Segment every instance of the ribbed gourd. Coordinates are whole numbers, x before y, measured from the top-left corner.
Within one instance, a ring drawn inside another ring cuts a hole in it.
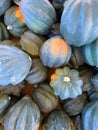
[[[92,42],[98,37],[98,21],[97,23],[98,19],[97,15],[98,9],[98,0],[70,0],[66,1],[66,2],[64,6],[64,9],[61,17],[60,28],[61,35],[62,35],[68,44],[76,46],[80,46],[91,43]]]
[[[94,85],[97,91],[98,91],[98,73],[96,73],[91,79],[92,84]]]
[[[14,85],[10,84],[5,86],[0,85],[0,91],[1,91],[5,94],[13,95],[18,96],[22,95],[21,94],[22,89],[25,87],[25,82],[21,82],[21,83]]]
[[[0,16],[4,14],[6,11],[11,5],[11,0],[1,0],[0,3]]]
[[[91,66],[96,66],[97,68],[98,64],[98,39],[96,39],[96,40],[87,45],[82,46],[82,54],[85,61],[85,63],[86,63]]]
[[[83,130],[82,122],[81,117],[80,115],[76,115],[78,116],[74,116],[72,119],[73,122],[75,126],[76,130]]]
[[[40,58],[43,64],[43,65],[47,66],[51,68],[55,68],[63,66],[68,63],[69,60],[71,56],[71,47],[59,36],[55,36],[45,41],[42,45],[40,49]]]
[[[4,23],[2,22],[0,22],[0,41],[6,40],[9,39],[9,33]]]
[[[34,90],[32,94],[32,97],[33,99],[39,107],[42,112],[49,112],[56,108],[58,104],[58,97],[55,95],[53,90],[47,82],[42,82],[44,83],[40,83]]]
[[[21,50],[13,46],[5,45],[0,45],[0,58],[1,56],[0,61],[0,85],[7,85],[12,84],[14,85],[19,83],[23,81],[26,77],[29,72],[31,65],[32,64],[30,56]]]
[[[38,57],[39,56],[39,52],[41,45],[44,41],[44,38],[34,33],[29,30],[30,31],[26,31],[22,36],[21,35],[20,42],[22,49],[28,53],[33,57]]]
[[[77,68],[82,65],[84,64],[84,60],[82,55],[81,48],[79,47],[71,46],[72,50],[72,52],[70,60],[68,64],[71,64],[73,68]]]
[[[91,79],[93,76],[95,71],[93,70],[95,69],[93,69],[88,66],[84,65],[85,66],[81,66],[78,68],[79,74],[79,75],[83,81],[82,90],[84,92],[89,91],[93,86],[92,81],[91,83]]]
[[[57,68],[53,74],[51,76],[50,85],[54,90],[55,94],[57,95],[62,99],[72,98],[76,98],[77,96],[82,94],[82,90],[83,80],[79,77],[79,73],[78,70],[74,69],[70,69],[70,68],[66,66],[62,68]]]
[[[77,115],[82,111],[84,106],[85,106],[86,102],[86,98],[87,98],[85,93],[81,95],[74,99],[71,99],[71,98],[61,101],[61,105],[64,112],[65,111],[68,115],[72,116]]]
[[[72,121],[66,113],[62,111],[58,110],[53,110],[55,111],[50,112],[46,119],[45,120],[44,124],[43,125],[43,129],[41,130],[76,130],[74,125]]]
[[[13,6],[7,10],[4,16],[4,21],[7,27],[7,28],[12,35],[18,38],[26,31],[28,30],[27,26],[25,25],[25,21],[21,12],[18,6]]]
[[[11,97],[5,94],[0,94],[0,121],[2,119],[6,112],[9,107],[11,101]]]
[[[26,75],[26,80],[31,84],[39,83],[43,81],[47,78],[48,74],[48,68],[44,66],[41,62],[39,58],[36,58],[32,59],[32,65],[30,70],[27,76]]]
[[[40,120],[40,112],[38,106],[32,101],[30,97],[26,96],[24,97],[14,105],[11,108],[8,112],[5,119],[4,124],[4,126],[5,130],[23,130],[21,129],[26,130],[39,130]]]
[[[53,7],[49,1],[47,0],[35,0],[37,1],[33,0],[21,0],[20,3],[20,9],[22,13],[25,20],[25,22],[29,29],[34,32],[41,35],[45,35],[48,34],[56,18],[56,13]]]
[[[83,130],[98,130],[98,100],[93,100],[93,101],[87,104],[84,108],[82,114],[82,120]]]

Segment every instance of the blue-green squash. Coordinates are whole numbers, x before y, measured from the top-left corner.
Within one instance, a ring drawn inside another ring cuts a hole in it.
[[[50,2],[47,0],[35,0],[37,1],[33,0],[21,0],[20,3],[20,9],[22,13],[25,20],[25,22],[29,29],[34,32],[41,35],[45,35],[48,34],[56,18],[56,14],[54,9]]]
[[[53,110],[55,111],[50,112],[46,119],[45,120],[43,125],[43,129],[41,130],[76,130],[74,125],[72,121],[68,115],[64,112],[60,110]]]
[[[9,39],[10,35],[9,37],[9,33],[4,23],[2,22],[0,22],[0,41],[1,41]]]
[[[22,14],[18,6],[13,6],[7,10],[4,16],[4,23],[6,24],[7,28],[12,35],[18,38],[26,31],[28,30],[27,25],[26,27],[25,22]]]
[[[33,58],[32,61],[32,65],[30,70],[27,76],[26,75],[26,80],[31,84],[39,83],[43,81],[47,78],[48,74],[48,68],[44,66],[41,62],[39,58]]]
[[[23,130],[21,129],[26,130],[39,130],[40,120],[40,112],[38,106],[32,101],[30,97],[26,96],[24,97],[14,105],[11,108],[8,112],[5,118],[4,125],[5,130]]]
[[[68,44],[76,46],[80,46],[91,43],[92,42],[98,37],[98,21],[97,23],[98,19],[96,11],[97,13],[98,11],[98,1],[96,0],[92,1],[94,0],[88,0],[90,1],[84,0],[67,0],[69,1],[65,2],[64,9],[61,17],[60,28],[61,35],[62,35]]]
[[[79,77],[79,73],[78,70],[74,69],[70,69],[70,68],[66,66],[62,68],[57,68],[53,74],[51,76],[50,85],[54,90],[55,94],[57,95],[62,99],[72,98],[76,98],[77,96],[82,94],[82,90],[83,80]]]
[[[85,93],[81,95],[74,99],[71,99],[71,98],[61,101],[61,106],[63,110],[64,111],[70,116],[74,116],[79,114],[83,109],[84,105],[85,107],[87,97]]]
[[[0,3],[0,16],[4,14],[6,11],[11,5],[11,0],[1,0]]]
[[[21,50],[13,46],[5,45],[0,45],[0,85],[7,85],[12,84],[14,85],[19,83],[23,81],[26,77],[29,72],[32,62],[30,56]]]
[[[32,94],[32,97],[33,99],[39,107],[42,112],[49,112],[56,108],[58,104],[58,97],[55,95],[53,90],[47,82],[45,82],[38,84],[38,85],[34,90]]]
[[[10,84],[5,86],[0,85],[0,91],[4,92],[2,93],[9,95],[7,94],[11,95],[14,95],[18,97],[21,96],[21,92],[22,90],[25,86],[25,82],[21,82],[21,83],[14,85]]]
[[[5,94],[0,94],[0,121],[2,119],[8,109],[11,102],[11,97]]]
[[[29,30],[27,31],[21,36],[20,41],[21,46],[23,50],[30,54],[32,57],[36,57],[39,56],[39,52],[41,45],[44,41],[44,38],[34,33]]]
[[[93,101],[87,104],[84,108],[82,114],[82,120],[83,130],[98,130],[98,100],[93,100]]]
[[[96,39],[96,40],[89,44],[82,46],[82,54],[85,61],[85,63],[86,63],[91,66],[96,66],[97,68],[98,64],[98,39]]]
[[[71,118],[75,126],[76,130],[83,130],[82,122],[81,117],[82,116],[78,115],[76,116],[75,116]]]
[[[98,73],[96,73],[91,79],[92,84],[94,85],[97,91],[98,91]]]
[[[55,36],[45,41],[42,45],[40,49],[40,58],[43,64],[43,65],[47,66],[51,68],[55,68],[63,66],[68,63],[69,60],[71,56],[71,47],[59,36]]]

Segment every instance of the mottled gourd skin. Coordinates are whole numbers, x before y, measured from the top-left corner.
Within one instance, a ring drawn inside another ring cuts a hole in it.
[[[11,107],[11,108],[8,112],[5,119],[4,126],[5,130],[39,130],[40,120],[40,112],[38,106],[32,101],[30,97],[26,96],[21,99],[21,100]]]
[[[40,36],[34,33],[29,30],[30,31],[27,31],[21,36],[20,43],[23,50],[29,53],[32,57],[36,57],[39,56],[39,52],[41,45],[44,41],[44,40],[40,38]]]
[[[76,130],[72,121],[67,114],[62,111],[56,110],[55,110],[51,112],[46,119],[43,125],[43,129],[41,130]]]
[[[11,95],[14,95],[18,97],[19,96],[21,96],[21,94],[20,94],[22,90],[25,86],[25,83],[24,82],[14,85],[11,84],[7,85],[4,86],[0,85],[0,89],[3,93],[9,95],[7,94]]]
[[[91,43],[87,45],[82,46],[82,54],[85,61],[88,65],[92,66],[96,66],[97,68],[98,64],[98,39],[97,39]]]
[[[0,41],[6,40],[9,39],[9,33],[4,23],[0,22]]]
[[[92,84],[95,86],[96,90],[98,90],[98,73],[95,74],[97,75],[94,75],[91,79]]]
[[[48,83],[44,82],[40,84],[34,89],[34,90],[32,95],[33,99],[39,107],[42,112],[49,112],[56,108],[58,104],[58,97],[55,95],[53,90]]]
[[[19,5],[21,0],[13,0],[14,3],[18,5]]]
[[[13,46],[5,45],[0,45],[0,58],[1,56],[0,61],[0,85],[5,85],[12,84],[14,85],[19,83],[23,81],[29,72],[31,65],[32,64],[31,59],[28,54],[27,54],[21,50]]]
[[[43,81],[47,78],[48,74],[48,68],[44,66],[41,62],[39,58],[35,58],[33,59],[32,60],[32,65],[30,70],[26,78],[27,81],[31,84],[39,83]]]
[[[18,38],[26,31],[27,31],[28,28],[26,27],[24,19],[22,14],[18,6],[13,6],[7,10],[4,16],[4,21],[7,27],[7,28],[12,35]]]
[[[51,78],[50,85],[54,90],[55,94],[57,95],[62,99],[72,98],[76,98],[77,96],[82,94],[82,88],[81,88],[83,84],[83,82],[81,78],[79,76],[79,72],[75,69],[70,69],[70,68],[66,66],[62,68],[58,68],[56,69],[54,74],[52,74]]]
[[[0,0],[0,16],[3,15],[6,11],[11,5],[11,0]]]
[[[83,130],[98,130],[98,100],[93,100],[93,101],[87,104],[84,108],[82,114],[82,120]]]
[[[98,13],[98,0],[68,0],[68,1],[64,3],[66,3],[64,7],[63,13],[61,19],[60,28],[61,34],[64,38],[68,44],[76,46],[80,46],[91,43],[93,41],[98,37],[98,19],[97,15],[98,17],[97,11]]]
[[[0,120],[5,114],[5,113],[7,110],[10,104],[11,100],[10,96],[3,94],[1,94],[0,97]]]
[[[61,105],[63,110],[69,115],[71,116],[78,115],[82,110],[86,103],[86,94],[83,94],[74,99],[71,99],[71,98],[61,101]]]
[[[44,65],[49,67],[52,68],[52,67],[55,68],[62,66],[68,63],[69,60],[71,56],[71,48],[60,36],[57,36],[53,37],[45,41],[42,45],[40,49],[40,58],[43,64]]]
[[[21,0],[20,5],[20,9],[22,13],[25,20],[26,24],[30,30],[36,33],[41,35],[45,35],[48,34],[56,18],[56,13],[53,7],[49,1],[47,0]]]

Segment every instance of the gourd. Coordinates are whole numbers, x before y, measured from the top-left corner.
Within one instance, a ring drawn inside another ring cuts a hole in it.
[[[0,16],[4,14],[6,11],[11,5],[11,0],[1,0],[0,3]]]
[[[26,27],[24,19],[22,14],[18,6],[13,6],[7,10],[4,16],[4,21],[7,27],[7,28],[12,35],[18,38],[26,31],[29,29]]]
[[[26,80],[31,84],[39,83],[43,81],[47,78],[48,74],[48,68],[44,66],[41,62],[39,58],[36,58],[32,59],[32,65],[30,70],[27,76],[26,75]]]
[[[98,64],[98,39],[97,39],[91,43],[87,45],[82,46],[82,54],[85,61],[85,63],[86,63],[91,66],[96,66],[97,68]]]
[[[25,82],[21,82],[21,83],[14,85],[10,84],[5,86],[0,85],[0,91],[1,91],[5,94],[15,95],[16,96],[20,96],[22,94],[20,94],[22,90],[25,86]]]
[[[27,26],[31,31],[41,35],[47,35],[49,32],[56,18],[56,13],[53,7],[49,1],[43,0],[35,0],[37,1],[31,0],[21,0],[20,3],[20,9],[22,13],[25,20],[25,22]]]
[[[79,47],[71,46],[72,50],[72,52],[69,63],[68,64],[70,63],[71,64],[73,68],[77,68],[82,65],[84,64],[84,60],[81,52],[81,48]]]
[[[91,79],[95,72],[94,69],[91,68],[91,67],[84,65],[85,66],[81,66],[78,68],[79,74],[79,75],[83,81],[82,90],[84,92],[89,91],[93,86],[92,81],[91,83]]]
[[[2,119],[6,112],[9,107],[11,101],[11,97],[5,94],[0,94],[0,121]]]
[[[75,116],[71,118],[75,126],[76,130],[83,130],[82,122],[81,117],[82,116],[78,115],[76,116]]]
[[[69,60],[71,56],[71,48],[60,36],[57,36],[53,37],[45,41],[42,45],[40,49],[40,58],[42,62],[42,64],[45,66],[49,66],[47,67],[53,68],[51,67],[55,68],[63,66],[68,63]]]
[[[45,82],[38,84],[38,85],[34,90],[32,94],[33,99],[39,107],[42,112],[49,112],[56,108],[58,104],[58,97],[55,95],[53,90],[47,82]]]
[[[38,106],[32,101],[30,97],[26,96],[24,97],[14,105],[11,108],[8,112],[5,118],[4,125],[5,130],[23,130],[21,129],[28,130],[37,130],[39,129],[40,121],[40,112]],[[14,119],[14,120],[11,119],[15,118]]]
[[[60,26],[60,30],[61,34],[68,44],[76,46],[80,46],[88,44],[94,41],[98,36],[98,29],[97,14],[98,10],[97,5],[98,7],[98,1],[96,0],[93,3],[93,0],[89,0],[87,3],[87,0],[68,0],[64,6],[64,8],[61,18]]]
[[[59,129],[66,130],[76,130],[72,121],[67,114],[60,110],[55,110],[51,112],[50,112],[46,119],[45,120],[43,125],[43,129],[41,130],[61,130]]]
[[[79,73],[78,70],[74,69],[70,69],[70,68],[66,66],[62,68],[58,68],[56,69],[54,74],[52,74],[50,82],[50,86],[54,89],[55,94],[57,95],[62,99],[72,98],[76,98],[77,96],[82,94],[82,90],[83,80],[79,77]]]
[[[31,65],[32,64],[31,59],[28,54],[27,54],[21,50],[13,46],[5,45],[0,45],[0,58],[1,56],[0,61],[0,85],[7,85],[11,84],[15,85],[23,81],[26,77],[29,72]]]
[[[94,85],[97,91],[98,91],[98,73],[96,73],[91,79],[92,84]]]
[[[65,111],[68,115],[72,116],[77,115],[82,111],[84,106],[85,106],[86,102],[86,98],[87,98],[85,93],[81,95],[74,99],[71,99],[71,98],[61,101],[61,105],[64,112]]]
[[[23,50],[30,54],[32,57],[36,57],[39,56],[39,52],[41,45],[44,41],[44,39],[42,39],[42,37],[34,33],[29,30],[30,31],[27,31],[21,36],[20,41],[21,46]]]
[[[98,130],[98,100],[93,100],[93,101],[87,104],[84,108],[82,114],[82,120],[83,130]]]
[[[9,33],[4,23],[2,22],[0,22],[0,41],[6,40],[9,39]]]

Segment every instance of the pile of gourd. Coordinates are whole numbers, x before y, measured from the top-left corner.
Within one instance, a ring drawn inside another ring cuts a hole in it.
[[[98,130],[98,62],[98,0],[30,0],[1,0],[0,3],[0,121],[5,130]]]

